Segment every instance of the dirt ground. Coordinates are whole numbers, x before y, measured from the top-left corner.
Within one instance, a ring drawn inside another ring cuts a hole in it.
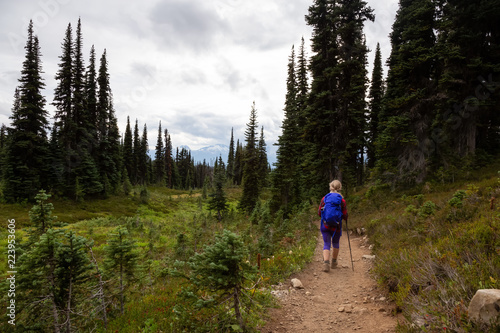
[[[347,233],[344,231],[341,238],[338,268],[331,270],[327,273],[322,271],[323,264],[322,253],[323,242],[319,230],[318,242],[313,261],[303,271],[291,277],[287,283],[277,287],[273,293],[280,299],[281,308],[270,310],[270,321],[261,329],[262,333],[293,332],[340,332],[344,333],[357,332],[377,333],[388,332],[396,332],[397,318],[394,314],[394,306],[377,287],[376,283],[370,276],[369,272],[372,265],[372,260],[363,258],[363,255],[372,255],[366,237],[350,235],[354,272],[351,267]],[[304,288],[298,289],[291,287],[290,281],[294,278],[300,279]]]

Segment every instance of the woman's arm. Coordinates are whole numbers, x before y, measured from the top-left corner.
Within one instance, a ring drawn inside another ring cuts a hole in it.
[[[343,198],[342,200],[342,205],[341,203],[342,213],[342,219],[346,220],[347,222],[348,214],[346,206],[346,202]]]

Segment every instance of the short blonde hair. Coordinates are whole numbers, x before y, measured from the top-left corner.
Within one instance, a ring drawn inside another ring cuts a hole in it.
[[[338,192],[342,189],[342,185],[340,181],[338,180],[333,180],[330,184],[329,183],[330,191]]]

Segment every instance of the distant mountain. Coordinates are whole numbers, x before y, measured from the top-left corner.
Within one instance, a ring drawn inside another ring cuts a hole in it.
[[[210,146],[204,147],[196,150],[192,150],[189,146],[183,145],[179,147],[179,150],[183,148],[190,151],[195,163],[200,162],[202,163],[204,159],[209,165],[214,165],[216,159],[218,159],[221,155],[223,162],[227,164],[227,160],[229,152],[229,146],[222,144],[216,144]],[[268,161],[271,165],[276,162],[275,149],[271,149],[274,151],[270,151],[268,146]]]
[[[218,159],[220,155],[225,164],[227,160],[229,152],[229,146],[221,144],[213,145],[201,148],[197,150],[191,150],[191,154],[195,162],[203,162],[204,159],[208,164],[213,165],[216,159]]]

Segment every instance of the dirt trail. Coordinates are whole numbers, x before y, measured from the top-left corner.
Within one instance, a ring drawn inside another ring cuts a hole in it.
[[[363,237],[356,237],[350,236],[351,240],[352,255],[354,263],[354,273],[351,266],[347,233],[344,231],[340,244],[339,263],[338,268],[334,269],[327,273],[322,271],[322,250],[323,242],[320,233],[313,261],[301,272],[289,278],[298,278],[302,283],[305,289],[294,289],[289,284],[280,286],[276,291],[281,300],[282,308],[270,310],[270,320],[265,327],[261,329],[261,333],[270,333],[285,332],[289,333],[302,332],[340,332],[344,333],[355,332],[380,333],[385,332],[395,332],[397,321],[393,314],[394,305],[387,301],[381,291],[377,289],[376,282],[369,276],[369,271],[372,264],[370,260],[363,259],[362,256],[371,254]]]

